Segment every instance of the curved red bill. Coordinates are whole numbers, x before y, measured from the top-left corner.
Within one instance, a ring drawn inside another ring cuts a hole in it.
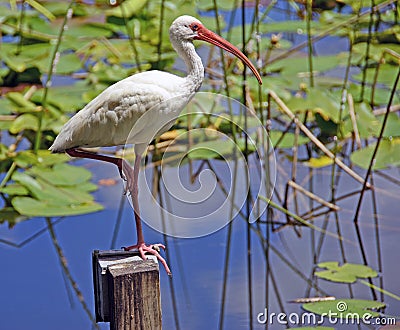
[[[237,57],[243,61],[250,69],[253,73],[257,79],[260,85],[262,85],[262,78],[257,70],[251,62],[239,49],[223,38],[211,31],[207,29],[203,26],[199,26],[197,31],[197,35],[194,39],[205,41],[223,49],[229,52]]]

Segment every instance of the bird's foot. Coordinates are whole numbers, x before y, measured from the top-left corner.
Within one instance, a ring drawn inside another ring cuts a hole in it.
[[[164,251],[166,247],[162,244],[155,244],[147,245],[144,243],[139,243],[131,246],[125,247],[122,248],[126,251],[129,251],[134,249],[138,249],[142,259],[146,261],[146,255],[145,257],[146,252],[152,254],[157,257],[157,258],[161,263],[164,267],[166,271],[169,276],[173,276],[165,260],[159,253],[161,247]]]

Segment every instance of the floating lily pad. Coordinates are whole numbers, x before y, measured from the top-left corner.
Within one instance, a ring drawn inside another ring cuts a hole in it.
[[[392,139],[385,139],[380,142],[379,148],[372,168],[375,170],[382,169],[392,166],[400,166],[400,138],[394,138]],[[351,154],[350,158],[353,163],[362,168],[367,169],[369,166],[376,144],[375,142],[367,147],[356,151]]]
[[[17,154],[13,159],[19,167],[23,168],[34,165],[48,166],[56,164],[62,163],[68,160],[70,158],[66,154],[58,153],[52,153],[48,150],[39,150],[36,154],[31,150],[24,150],[17,153]]]
[[[15,134],[27,129],[37,131],[39,124],[38,119],[35,115],[27,113],[21,115],[17,117],[11,125],[9,129],[10,133]]]
[[[101,210],[103,206],[93,201],[93,197],[89,192],[94,190],[96,186],[89,182],[91,176],[90,172],[83,168],[65,164],[56,164],[52,168],[48,168],[40,166],[35,166],[23,172],[17,171],[12,176],[12,180],[27,190],[30,196],[22,196],[15,194],[11,202],[16,211],[25,216],[61,216],[83,214]]]
[[[294,133],[290,133],[290,132],[285,133],[283,137],[282,138],[283,132],[274,130],[270,131],[269,135],[271,142],[275,148],[276,145],[280,148],[291,148],[294,146],[296,137]],[[297,144],[299,145],[303,145],[309,142],[309,138],[303,135],[299,135],[297,138]],[[278,141],[280,143],[277,145]]]
[[[380,313],[376,312],[375,310],[383,308],[387,305],[384,303],[377,301],[366,300],[348,299],[335,299],[337,300],[324,301],[308,303],[302,305],[302,308],[310,312],[327,317],[331,316],[331,319],[338,318],[353,320],[358,321],[359,319],[359,323],[362,323],[362,319],[369,320],[374,317],[379,317]]]
[[[339,113],[340,105],[338,101],[330,93],[325,90],[315,88],[311,88],[307,93],[305,97],[295,97],[288,101],[287,105],[291,110],[296,111],[311,111],[319,114],[325,121],[330,120],[337,124],[339,117]]]
[[[307,73],[308,64],[308,60],[306,56],[303,57],[287,58],[269,65],[267,69],[272,72],[280,72],[286,75],[295,76],[301,73]],[[319,56],[313,57],[313,70],[321,72],[327,71],[334,68],[343,63],[344,59],[338,55],[331,55],[327,56]]]
[[[20,108],[24,109],[24,112],[29,111],[37,111],[37,105],[32,102],[28,100],[26,100],[22,94],[18,92],[11,92],[6,94],[6,97],[14,107],[15,112],[23,112],[19,110],[22,109]]]
[[[55,204],[51,203],[49,200],[45,201],[37,200],[33,198],[29,197],[14,197],[12,201],[13,207],[21,214],[28,216],[41,216],[45,217],[64,216],[69,216],[74,215],[85,214],[94,212],[102,210],[104,208],[99,204],[92,201],[76,204],[63,204],[59,203]]]
[[[378,85],[379,84],[383,84],[390,88],[392,88],[396,77],[397,70],[397,66],[386,64],[382,64],[379,68],[377,80]],[[372,84],[374,83],[377,68],[369,68],[367,69],[366,70],[366,79],[367,83]],[[363,73],[358,73],[360,74],[353,75],[353,78],[359,81],[361,81],[363,77]]]
[[[320,268],[326,268],[329,270],[322,271],[318,271],[314,273],[317,277],[325,279],[330,281],[344,283],[353,283],[357,281],[357,278],[364,278],[375,277],[377,276],[377,272],[368,266],[357,264],[346,263],[339,267],[339,263],[334,261],[335,262],[327,262],[319,263],[318,266]]]
[[[27,173],[43,179],[55,185],[60,186],[71,186],[78,185],[83,183],[91,178],[91,172],[82,167],[75,166],[64,163],[54,165],[52,168],[40,167],[33,167],[27,171]]]
[[[28,195],[29,193],[28,189],[23,186],[19,184],[10,184],[0,189],[0,193],[1,193],[9,195]]]
[[[231,157],[235,151],[240,154],[240,151],[244,151],[245,144],[244,139],[240,139],[236,141],[236,145],[233,140],[229,139],[222,140],[221,138],[217,140],[206,141],[198,143],[188,152],[187,157],[191,159],[208,159],[224,157]],[[255,146],[249,140],[248,145],[249,151],[255,151]]]
[[[371,106],[365,102],[360,103],[356,103],[354,106],[354,112],[356,117],[356,121],[359,134],[361,138],[368,138],[372,136],[376,136],[379,134],[380,124],[378,118],[373,114]],[[352,133],[354,129],[352,121],[347,109],[346,110],[343,115],[344,121],[340,131],[345,137]]]
[[[330,165],[332,165],[333,161],[333,159],[327,156],[322,156],[318,158],[312,158],[308,160],[310,161],[305,162],[306,165],[313,168],[321,168]]]
[[[119,18],[123,18],[125,15],[128,19],[129,18],[136,14],[140,13],[140,12],[147,2],[147,0],[129,0],[122,2],[120,5],[106,11],[106,15],[109,16],[114,16]]]
[[[196,2],[196,6],[197,6],[199,10],[205,11],[209,11],[214,10],[214,4],[213,0],[197,0]],[[219,9],[226,10],[231,10],[234,8],[235,2],[236,1],[228,0],[219,0],[217,4]]]

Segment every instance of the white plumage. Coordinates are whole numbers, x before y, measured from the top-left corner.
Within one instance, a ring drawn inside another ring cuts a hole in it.
[[[193,40],[202,40],[215,45],[233,54],[242,60],[256,76],[261,85],[261,77],[248,58],[234,46],[219,36],[204,27],[200,21],[193,17],[185,15],[177,18],[172,24],[169,31],[172,45],[178,54],[184,60],[189,74],[185,77],[179,77],[162,71],[152,71],[135,74],[114,84],[106,89],[89,103],[66,123],[50,148],[54,152],[67,152],[70,156],[101,160],[112,163],[118,166],[120,173],[127,179],[127,186],[131,194],[135,215],[138,243],[125,249],[138,249],[144,260],[146,252],[154,254],[163,264],[169,275],[170,271],[165,261],[153,247],[158,246],[165,248],[162,244],[146,245],[144,241],[139,210],[137,181],[141,157],[147,146],[153,138],[170,128],[174,120],[201,85],[204,77],[204,68],[193,44]],[[79,147],[101,147],[123,145],[127,143],[135,144],[136,159],[133,171],[131,167],[123,160],[107,156],[99,155],[80,150]]]
[[[179,96],[185,85],[185,79],[165,72],[157,71],[150,71],[137,74],[120,81],[109,87],[89,103],[66,123],[50,148],[54,152],[62,152],[70,148],[85,147],[101,147],[123,145],[128,142],[131,143],[147,143],[152,142],[141,139],[134,141],[127,141],[128,136],[134,125],[144,112],[172,98]]]

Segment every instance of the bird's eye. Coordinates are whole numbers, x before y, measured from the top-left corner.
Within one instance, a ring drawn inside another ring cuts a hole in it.
[[[189,27],[191,27],[192,31],[194,31],[194,32],[198,30],[199,26],[197,24],[193,24]]]

